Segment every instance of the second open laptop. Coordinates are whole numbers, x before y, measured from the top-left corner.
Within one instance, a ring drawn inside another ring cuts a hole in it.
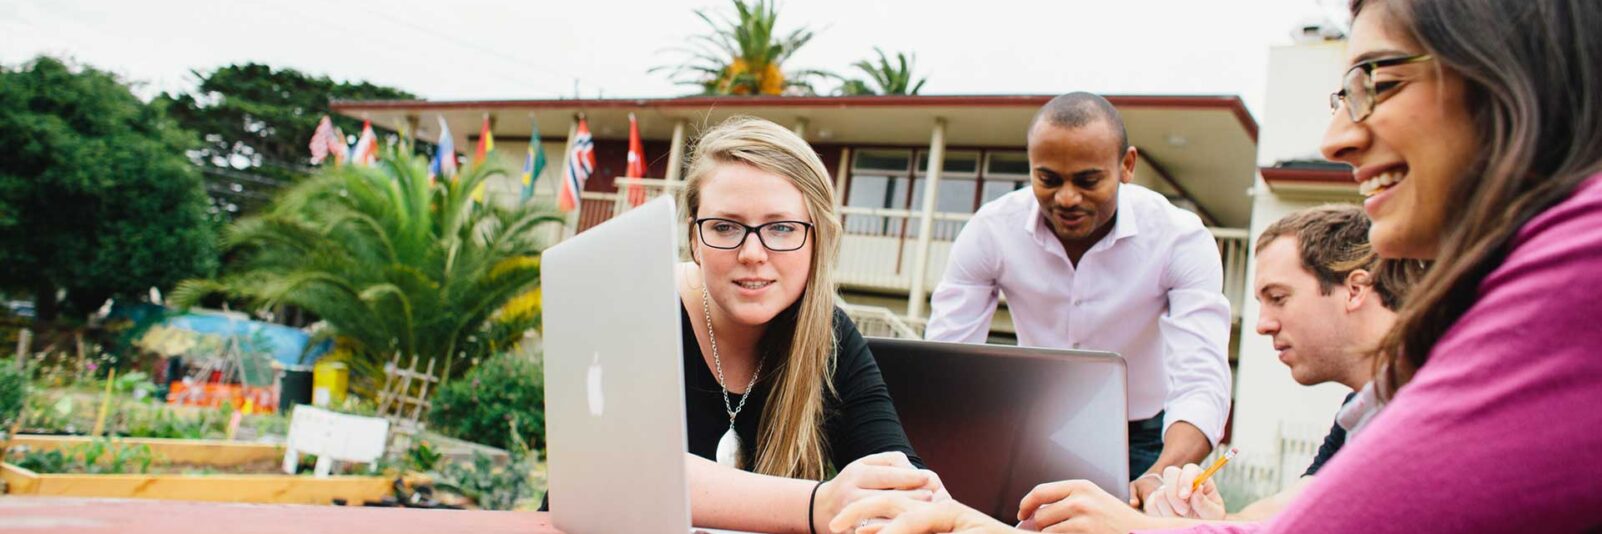
[[[1127,367],[1115,353],[937,342],[869,337],[868,344],[877,361],[912,446],[930,469],[937,472],[954,499],[1004,521],[1015,521],[1019,501],[1038,483],[1084,478],[1126,501],[1128,497]]]

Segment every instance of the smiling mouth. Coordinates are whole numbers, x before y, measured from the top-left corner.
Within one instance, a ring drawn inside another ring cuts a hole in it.
[[[1377,174],[1359,184],[1359,191],[1360,195],[1366,198],[1375,196],[1389,189],[1399,183],[1405,180],[1407,169],[1406,167],[1400,167]]]
[[[745,280],[741,281],[735,281],[734,283],[742,288],[755,290],[764,288],[774,283],[772,280],[762,281],[754,281]]]
[[[1057,218],[1061,222],[1069,224],[1077,224],[1089,219],[1091,215],[1081,212],[1076,212],[1072,213],[1061,213],[1057,214]]]

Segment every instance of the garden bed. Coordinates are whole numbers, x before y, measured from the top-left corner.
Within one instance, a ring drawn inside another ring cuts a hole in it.
[[[285,450],[283,444],[242,442],[234,441],[151,438],[119,438],[118,442],[126,446],[148,445],[152,453],[167,463],[195,466],[224,467],[282,460]],[[38,451],[61,450],[94,442],[94,438],[83,436],[64,436],[21,434],[11,440],[10,447],[25,447]]]
[[[145,473],[96,474],[78,473],[41,473],[10,463],[0,464],[0,479],[5,480],[8,494],[17,495],[134,498],[201,501],[300,504],[330,504],[338,500],[353,504],[375,501],[392,494],[392,479],[384,476],[332,476],[324,478],[276,473],[283,451],[282,445],[200,440],[128,438],[117,440],[121,447],[149,447],[150,454],[163,460]],[[67,436],[40,436],[20,435],[10,444],[13,451],[25,445],[34,451],[68,450],[94,443],[90,438]]]

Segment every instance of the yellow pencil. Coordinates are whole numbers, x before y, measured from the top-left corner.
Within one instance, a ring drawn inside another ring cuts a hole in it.
[[[1193,482],[1192,491],[1197,491],[1206,480],[1219,470],[1238,453],[1238,449],[1232,448],[1223,455],[1216,459],[1214,463],[1209,467]]]

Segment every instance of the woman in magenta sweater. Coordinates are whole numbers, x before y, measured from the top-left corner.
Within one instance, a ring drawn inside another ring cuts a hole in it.
[[[1385,533],[1390,532],[1577,532],[1602,530],[1602,2],[1595,0],[1353,0],[1347,71],[1331,105],[1336,109],[1322,147],[1325,157],[1353,165],[1372,222],[1371,242],[1383,257],[1436,259],[1435,266],[1400,311],[1397,324],[1377,351],[1379,393],[1390,402],[1293,503],[1267,524],[1191,526],[1191,532]],[[1082,480],[1042,485],[1022,502],[1020,513],[1051,532],[1119,532],[1165,526],[1168,519],[1148,518]],[[872,525],[857,532],[1005,531],[1007,527],[956,503],[923,504],[883,497],[851,506],[835,519],[836,531],[876,518],[896,517],[889,526]]]

